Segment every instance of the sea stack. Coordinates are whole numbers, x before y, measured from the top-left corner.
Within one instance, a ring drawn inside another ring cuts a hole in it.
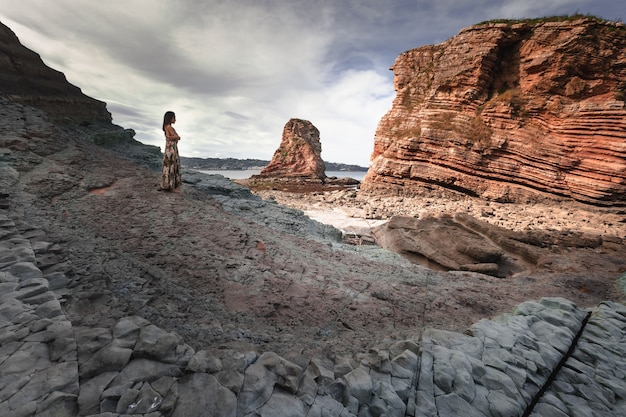
[[[319,130],[309,121],[295,118],[291,118],[286,124],[283,131],[281,144],[275,152],[270,163],[255,178],[294,180],[313,182],[323,182],[326,177],[325,172],[325,164],[321,157],[321,146]]]

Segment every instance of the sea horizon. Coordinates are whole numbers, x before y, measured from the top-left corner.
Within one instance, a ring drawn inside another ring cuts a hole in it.
[[[195,169],[196,171],[208,174],[215,174],[223,176],[230,179],[247,179],[254,175],[258,175],[262,169],[229,170],[209,170]],[[326,177],[348,178],[352,178],[358,181],[362,181],[368,171],[326,171]]]

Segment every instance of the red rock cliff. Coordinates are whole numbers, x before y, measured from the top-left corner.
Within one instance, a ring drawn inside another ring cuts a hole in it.
[[[626,30],[623,23],[605,22],[586,17],[571,21],[498,23],[486,23],[464,29],[456,36],[441,44],[425,46],[405,52],[398,57],[393,66],[396,95],[391,109],[381,120],[377,128],[371,167],[362,185],[363,190],[388,193],[417,194],[426,187],[440,186],[499,201],[527,201],[539,198],[569,198],[598,205],[622,205],[626,199]]]

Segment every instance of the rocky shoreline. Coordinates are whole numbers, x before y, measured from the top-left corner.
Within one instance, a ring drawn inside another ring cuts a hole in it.
[[[87,140],[94,132],[54,127],[34,108],[5,102],[4,132],[11,132],[2,154],[2,226],[0,326],[0,406],[12,416],[181,416],[382,415],[454,415],[460,407],[472,415],[542,415],[547,408],[557,415],[567,415],[579,408],[607,413],[623,413],[624,380],[617,366],[624,355],[625,310],[616,283],[624,257],[614,260],[613,270],[597,260],[615,253],[607,245],[581,251],[587,256],[579,270],[566,261],[559,272],[539,273],[503,279],[475,273],[435,271],[412,264],[396,254],[370,245],[345,245],[338,229],[311,220],[300,210],[277,203],[278,197],[264,199],[221,176],[186,172],[182,195],[157,192],[158,173],[142,165],[146,160],[139,151],[132,161]],[[572,249],[561,247],[553,265]]]
[[[430,327],[410,338],[350,355],[337,355],[328,350],[315,353],[293,350],[281,354],[248,348],[193,349],[180,335],[155,326],[148,316],[120,315],[111,310],[113,298],[121,296],[120,283],[112,276],[99,278],[98,269],[75,271],[65,243],[54,243],[46,231],[23,221],[27,218],[11,210],[14,196],[5,190],[0,230],[3,237],[0,277],[3,293],[0,303],[0,407],[12,416],[76,416],[109,417],[134,415],[145,416],[349,416],[371,415],[406,416],[455,416],[461,409],[469,416],[523,415],[532,416],[567,416],[582,412],[588,415],[623,415],[626,411],[625,357],[626,353],[626,306],[608,301],[590,309],[582,309],[562,298],[545,298],[520,304],[512,312],[475,323],[460,334]],[[211,191],[231,211],[243,211],[243,200],[254,210],[267,205],[221,177],[187,175],[194,190],[204,193]],[[97,188],[97,197],[113,193],[116,187]],[[298,215],[286,209],[283,214]],[[91,320],[90,313],[101,317]],[[194,195],[188,187],[184,193]]]
[[[3,66],[0,129],[0,375],[0,411],[11,417],[225,416],[232,417],[330,416],[334,417],[407,416],[511,416],[626,415],[626,311],[623,287],[626,276],[623,211],[606,211],[563,204],[502,206],[438,192],[413,200],[325,190],[283,197],[275,190],[263,197],[221,176],[185,171],[181,194],[158,191],[160,150],[135,142],[132,131],[113,125],[105,104],[85,96],[59,73],[45,66],[37,54],[24,48],[10,30],[3,26]],[[405,256],[418,242],[460,249],[450,267],[429,268]],[[341,220],[368,219],[352,232],[358,241],[346,244],[339,229],[309,218],[303,212],[347,210]],[[468,255],[507,265],[507,273],[491,275],[461,268]],[[415,239],[415,222],[430,219],[447,221],[445,234],[433,233],[435,239]],[[396,243],[395,251],[361,243],[370,231],[375,239]],[[405,215],[372,228],[368,222],[385,220],[394,215]]]
[[[370,226],[378,225],[394,216],[406,216],[418,218],[431,217],[461,213],[480,219],[500,227],[515,231],[525,231],[529,229],[538,229],[550,231],[577,232],[621,239],[626,238],[626,208],[605,208],[569,201],[548,201],[532,203],[501,203],[442,190],[430,192],[421,197],[383,196],[353,189],[343,189],[305,193],[276,190],[253,190],[256,194],[265,199],[273,200],[281,204],[304,211],[329,224],[333,224],[333,218],[337,218],[337,225],[347,227],[351,218],[358,224],[363,224],[362,220],[369,221]]]

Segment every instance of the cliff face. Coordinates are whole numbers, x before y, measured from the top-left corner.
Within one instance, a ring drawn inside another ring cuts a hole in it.
[[[158,147],[140,143],[134,139],[135,131],[112,124],[111,115],[104,102],[92,98],[82,93],[81,89],[69,83],[64,74],[45,65],[39,55],[22,45],[16,35],[7,27],[0,23],[0,111],[7,117],[16,105],[23,110],[18,119],[30,118],[34,114],[33,109],[37,109],[46,122],[73,130],[77,137],[100,146],[119,151],[122,155],[154,168],[161,168],[162,154]],[[0,146],[13,150],[30,149],[35,155],[43,155],[58,151],[61,147],[68,146],[63,142],[38,140],[27,133],[23,135],[5,135],[0,140]],[[34,156],[27,161],[36,162],[38,157]]]
[[[361,188],[375,192],[415,194],[434,185],[498,201],[527,201],[542,198],[563,198],[601,205],[623,205],[626,193],[626,30],[623,23],[601,22],[591,17],[571,21],[531,23],[489,23],[469,27],[444,43],[417,48],[401,54],[392,67],[397,94],[390,111],[382,118],[377,128],[371,167]]]
[[[338,234],[297,211],[257,197],[223,177],[193,172],[185,173],[184,193],[157,192],[159,175],[94,144],[129,144],[120,127],[83,141],[85,129],[59,128],[48,112],[14,101],[25,97],[22,89],[9,94],[0,89],[0,253],[0,408],[3,416],[173,416],[224,415],[293,416],[420,415],[457,416],[461,410],[468,415],[581,415],[625,415],[626,306],[605,299],[621,299],[612,277],[626,270],[623,256],[616,255],[617,238],[581,256],[585,271],[578,275],[553,256],[541,264],[554,266],[549,274],[516,274],[506,279],[429,270],[400,261],[388,253],[341,249],[333,236]],[[463,254],[486,261],[497,255],[497,250],[451,236]],[[79,94],[30,91],[33,97],[58,99],[84,106]],[[16,80],[42,82],[46,77],[18,73]],[[610,257],[612,268],[599,267],[598,258]],[[85,109],[66,107],[65,115],[84,114]],[[508,247],[524,248],[511,239]]]
[[[41,109],[52,119],[82,123],[98,122],[111,123],[111,115],[106,109],[105,103],[87,96],[77,87],[69,83],[64,74],[45,65],[38,54],[24,47],[11,29],[0,23],[0,94],[10,96],[12,101],[32,106]]]

